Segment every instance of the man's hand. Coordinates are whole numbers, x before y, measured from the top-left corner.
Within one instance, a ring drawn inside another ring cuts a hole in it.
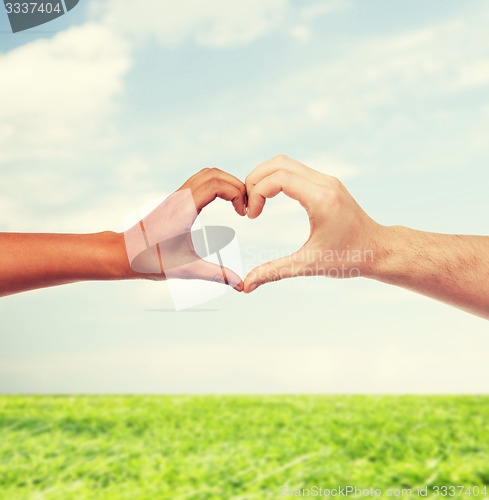
[[[282,191],[290,197],[298,200],[308,213],[310,224],[310,237],[301,249],[291,256],[264,264],[251,271],[245,279],[245,292],[249,293],[263,283],[288,277],[306,275],[324,275],[332,277],[343,277],[362,276],[405,288],[442,301],[489,320],[489,236],[451,235],[419,231],[400,226],[382,226],[371,219],[359,206],[340,182],[334,178],[315,171],[298,162],[281,155],[258,166],[246,179],[248,198],[248,215],[252,220],[261,214],[266,198],[272,198]]]
[[[313,170],[299,162],[280,155],[260,165],[247,176],[246,183],[248,198],[248,217],[252,220],[261,214],[267,198],[273,198],[281,192],[298,201],[308,213],[310,225],[310,236],[300,250],[290,256],[269,262],[252,270],[245,279],[245,292],[249,293],[265,283],[295,276],[312,275],[323,275],[340,278],[364,275],[372,261],[375,243],[380,226],[365,213],[348,192],[338,179]]]

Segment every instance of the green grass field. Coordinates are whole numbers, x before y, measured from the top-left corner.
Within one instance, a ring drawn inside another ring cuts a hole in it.
[[[416,486],[447,485],[481,486],[489,482],[489,397],[359,396],[175,396],[139,396],[37,397],[3,396],[0,400],[0,498],[9,500],[48,499],[153,499],[247,499],[280,498],[279,487],[285,484],[289,490],[317,486],[324,488],[351,485],[366,488],[413,488],[412,497],[418,498],[415,491]]]

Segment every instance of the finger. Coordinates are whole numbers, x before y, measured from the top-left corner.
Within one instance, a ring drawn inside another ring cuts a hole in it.
[[[278,155],[271,159],[258,165],[246,178],[245,183],[247,190],[249,190],[261,180],[279,170],[285,170],[306,177],[312,182],[321,184],[327,176],[310,168],[298,161],[292,159],[284,155]]]
[[[215,282],[229,285],[239,291],[243,291],[244,287],[242,279],[233,271],[225,267],[201,259],[193,264],[192,274],[193,274],[192,278]]]
[[[243,189],[244,184],[241,180],[229,173],[224,171],[217,168],[207,168],[202,171],[204,177],[208,180],[214,178],[218,178],[228,183],[233,185],[239,189]]]
[[[291,255],[265,263],[253,269],[246,277],[244,283],[244,289],[245,293],[250,293],[255,290],[258,286],[269,282],[276,281],[301,275],[304,264],[302,260],[300,251]]]
[[[246,188],[243,182],[234,176],[217,168],[205,168],[188,179],[185,183],[179,190],[186,189],[190,189],[194,198],[198,213],[217,196],[210,195],[219,183],[226,183],[236,188],[241,193],[239,197],[231,200],[238,214],[242,215],[246,215]],[[215,193],[220,198],[219,194]]]
[[[231,201],[237,213],[241,215],[246,215],[245,200],[245,194],[244,184],[242,189],[240,189],[234,185],[227,182],[221,179],[215,177],[210,180],[200,185],[192,192],[198,213],[207,205],[218,197],[228,201]]]
[[[236,203],[233,203],[238,214],[242,215],[246,214],[247,199],[246,186],[241,180],[229,173],[216,168],[206,169],[206,174],[210,179],[208,180],[218,179],[222,181],[226,182],[236,187],[240,191],[241,195],[236,201]]]
[[[247,211],[249,219],[254,219],[261,214],[267,198],[272,198],[281,192],[293,199],[299,201],[304,208],[308,209],[310,204],[312,194],[318,186],[301,176],[290,172],[286,170],[278,170],[261,180],[248,192],[248,204]]]

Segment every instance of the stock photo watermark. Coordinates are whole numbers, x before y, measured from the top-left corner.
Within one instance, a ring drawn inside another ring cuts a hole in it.
[[[359,250],[350,248],[349,244],[345,249],[312,249],[304,248],[291,255],[288,251],[273,249],[264,250],[253,246],[245,246],[244,253],[245,267],[252,269],[266,262],[274,262],[273,267],[265,271],[265,275],[268,281],[276,281],[293,276],[302,277],[322,276],[334,279],[340,279],[353,278],[362,276],[364,268],[374,261],[374,251],[370,249]]]
[[[72,10],[79,2],[79,0],[48,0],[26,1],[21,1],[3,0],[5,8],[9,21],[11,27],[12,33],[19,33],[42,25],[60,17]]]
[[[291,488],[283,485],[278,488],[278,497],[353,497],[357,498],[364,497],[391,497],[395,498],[428,497],[460,497],[465,496],[486,497],[487,491],[487,486],[448,485],[418,486],[411,488],[393,487],[389,488],[369,487],[368,488],[351,485],[343,486],[323,487],[315,485],[305,488]]]

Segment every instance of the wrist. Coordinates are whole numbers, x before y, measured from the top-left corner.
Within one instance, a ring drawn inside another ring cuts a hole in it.
[[[109,250],[108,255],[110,279],[118,280],[143,279],[154,281],[166,280],[165,274],[159,273],[139,272],[134,270],[131,266],[126,248],[126,242],[124,233],[108,232],[103,233],[106,239],[106,245]]]
[[[109,279],[117,280],[136,279],[145,277],[131,269],[125,245],[124,233],[118,233],[110,231],[107,231],[99,234],[104,241],[104,247],[106,250],[106,268]]]
[[[371,260],[367,263],[363,276],[381,281],[385,281],[394,275],[401,275],[406,264],[406,253],[410,240],[408,233],[411,230],[402,226],[388,226],[378,225],[372,244]]]

